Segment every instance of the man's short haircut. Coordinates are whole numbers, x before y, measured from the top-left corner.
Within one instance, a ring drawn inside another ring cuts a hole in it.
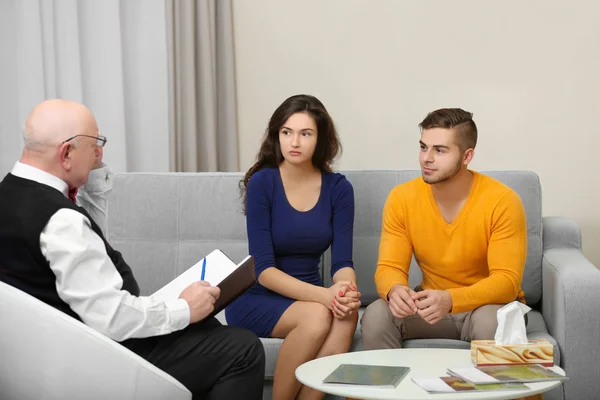
[[[448,129],[455,128],[456,134],[456,143],[463,152],[470,148],[475,148],[477,141],[477,128],[473,119],[473,114],[459,108],[445,108],[430,112],[419,125],[420,129],[443,128]]]

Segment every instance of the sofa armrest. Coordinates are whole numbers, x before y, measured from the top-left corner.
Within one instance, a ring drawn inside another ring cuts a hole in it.
[[[180,382],[121,345],[66,314],[5,283],[0,282],[0,319],[2,327],[0,334],[0,399],[45,399],[49,400],[70,399],[98,400],[103,399],[146,400],[178,399],[191,400],[191,394]]]
[[[571,379],[564,384],[565,398],[593,398],[600,390],[600,382],[597,378],[600,374],[600,368],[598,362],[600,358],[600,343],[598,337],[600,330],[600,314],[597,309],[600,304],[600,271],[581,253],[581,238],[576,224],[561,218],[550,218],[548,224],[544,218],[544,244],[542,272],[543,285],[542,312],[550,334],[556,339],[561,353],[561,365]]]
[[[543,246],[544,250],[556,248],[565,248],[582,249],[581,232],[577,223],[573,220],[565,217],[552,216],[543,218]]]

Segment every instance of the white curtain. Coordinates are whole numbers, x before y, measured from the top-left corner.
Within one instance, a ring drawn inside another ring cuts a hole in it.
[[[63,98],[78,101],[89,107],[96,117],[101,131],[108,139],[104,160],[117,172],[216,171],[238,171],[238,161],[231,0],[0,0],[0,175],[5,175],[19,157],[22,145],[21,130],[27,115],[36,104],[48,98]]]
[[[21,133],[23,123],[31,109],[38,103],[49,98],[65,98],[81,102],[90,108],[95,115],[102,132],[108,139],[104,160],[116,171],[168,171],[170,166],[169,145],[168,57],[166,27],[166,7],[165,0],[0,0],[0,174],[5,175],[19,157],[22,143]]]

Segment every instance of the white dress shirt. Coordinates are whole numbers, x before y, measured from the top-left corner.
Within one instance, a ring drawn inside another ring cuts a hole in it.
[[[184,328],[189,324],[190,312],[187,302],[182,299],[167,301],[161,301],[145,296],[135,297],[122,289],[123,281],[115,266],[108,255],[103,240],[91,228],[90,220],[81,213],[67,208],[58,211],[51,217],[40,236],[40,248],[56,277],[56,288],[59,296],[86,324],[116,341],[121,341],[131,338],[141,338],[167,334]],[[78,200],[83,199],[82,204],[93,207],[86,209],[92,216],[101,215],[102,222],[106,206],[106,193],[112,186],[112,173],[104,167],[90,174],[88,183],[81,188],[85,193],[78,194]],[[67,197],[68,184],[55,176],[31,166],[17,162],[11,173],[16,176],[38,182],[53,187]]]

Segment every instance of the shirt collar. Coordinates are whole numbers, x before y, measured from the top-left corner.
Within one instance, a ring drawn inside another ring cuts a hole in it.
[[[66,197],[68,197],[68,184],[59,178],[49,173],[27,164],[17,161],[11,172],[14,175],[18,177],[34,181],[51,187],[61,192]]]

